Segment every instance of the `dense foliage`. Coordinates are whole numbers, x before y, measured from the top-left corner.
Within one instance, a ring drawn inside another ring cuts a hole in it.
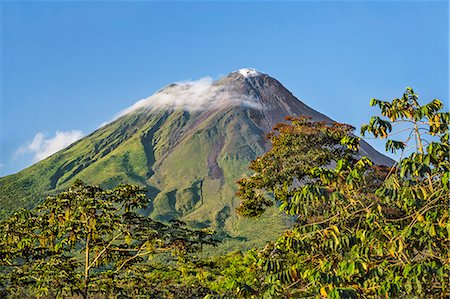
[[[275,200],[286,213],[296,217],[298,223],[294,228],[286,231],[275,243],[267,245],[255,258],[256,271],[252,282],[246,284],[243,296],[257,298],[265,296],[290,297],[365,298],[417,296],[421,298],[445,298],[450,295],[449,280],[450,265],[449,218],[449,146],[448,135],[449,113],[439,111],[444,107],[438,99],[421,106],[413,90],[408,88],[402,97],[389,102],[373,99],[370,104],[381,108],[381,117],[372,117],[370,124],[362,126],[362,133],[371,133],[376,137],[387,138],[386,147],[390,151],[403,150],[403,156],[399,163],[388,172],[381,167],[375,166],[365,157],[355,159],[356,151],[352,154],[342,149],[342,145],[347,145],[349,150],[357,149],[357,139],[351,136],[347,126],[309,123],[302,119],[293,119],[291,124],[276,129],[272,139],[273,148],[266,154],[252,163],[251,168],[255,173],[250,177],[239,181],[238,195],[243,199],[238,211],[245,216],[258,216]],[[407,132],[405,140],[390,140],[394,128],[400,126],[399,131]],[[322,136],[313,143],[310,135]]]
[[[359,152],[359,137],[353,136],[353,127],[336,123],[312,122],[305,118],[289,118],[290,124],[277,125],[269,136],[272,143],[272,150],[251,162],[252,175],[238,181],[237,195],[242,199],[237,211],[243,217],[258,218],[271,206],[275,205],[295,221],[295,225],[286,231],[275,241],[245,253],[235,252],[206,259],[190,254],[201,249],[202,245],[216,243],[209,232],[188,230],[179,220],[165,225],[142,216],[137,211],[147,206],[148,200],[137,186],[125,185],[107,191],[78,182],[70,190],[48,200],[35,210],[18,212],[1,223],[0,252],[0,296],[47,296],[80,295],[86,297],[93,295],[115,298],[397,298],[446,298],[450,297],[449,181],[450,177],[449,112],[442,112],[443,105],[438,99],[422,106],[413,90],[408,88],[402,97],[389,102],[372,99],[370,104],[381,109],[381,115],[372,117],[369,124],[363,126],[360,133],[386,139],[386,151],[401,152],[400,161],[391,167],[377,166]],[[162,264],[150,260],[156,253],[172,252],[178,257],[177,264],[161,258]],[[396,141],[393,136],[405,137]]]
[[[155,286],[158,281],[149,279],[159,271],[152,272],[153,266],[144,262],[157,253],[172,252],[182,257],[190,252],[198,250],[205,244],[215,244],[216,242],[208,231],[193,231],[186,228],[182,222],[174,221],[169,225],[154,221],[147,217],[140,215],[137,211],[148,206],[149,200],[142,189],[132,185],[121,185],[112,190],[103,190],[96,186],[89,186],[77,181],[69,190],[54,197],[50,197],[39,207],[30,211],[24,210],[16,213],[1,223],[0,253],[1,285],[3,295],[22,297],[31,294],[39,296],[56,296],[79,295],[85,298],[93,294],[132,296],[142,293],[156,295]]]

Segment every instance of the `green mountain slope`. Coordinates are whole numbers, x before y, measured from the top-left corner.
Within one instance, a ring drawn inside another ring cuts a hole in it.
[[[234,211],[239,201],[234,195],[236,187],[234,183],[246,173],[249,162],[268,149],[265,135],[274,124],[283,120],[286,115],[310,115],[314,120],[332,121],[325,116],[311,109],[298,100],[277,81],[269,76],[258,73],[254,76],[247,76],[238,71],[217,81],[199,86],[194,84],[172,84],[157,93],[140,106],[54,155],[16,174],[0,178],[0,201],[1,213],[5,215],[21,207],[30,208],[43,201],[44,197],[65,189],[76,179],[108,188],[123,183],[137,184],[147,189],[152,203],[147,213],[153,218],[164,221],[178,218],[197,228],[210,228],[216,230],[229,241],[224,243],[222,248],[246,249],[276,237],[289,221],[274,208],[257,221],[238,218]],[[365,144],[364,149],[375,153],[371,156],[385,164],[391,162]],[[171,103],[171,105],[155,105],[159,100]]]

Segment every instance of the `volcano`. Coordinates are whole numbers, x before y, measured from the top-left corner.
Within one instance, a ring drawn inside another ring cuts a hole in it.
[[[0,206],[3,216],[21,207],[30,208],[43,201],[46,195],[53,194],[69,187],[75,179],[80,179],[89,184],[96,184],[108,188],[124,183],[136,184],[146,188],[151,199],[151,206],[145,213],[157,220],[167,221],[175,218],[183,220],[193,227],[214,229],[233,240],[244,240],[247,247],[275,238],[288,225],[289,219],[281,215],[274,206],[258,221],[238,218],[234,210],[240,201],[235,197],[236,181],[244,175],[250,162],[269,148],[269,143],[265,136],[276,123],[283,122],[286,116],[309,116],[314,121],[333,122],[330,118],[305,105],[275,79],[252,69],[241,69],[215,81],[204,79],[192,82],[170,84],[149,97],[122,111],[116,119],[75,143],[26,169],[15,174],[0,178]],[[370,157],[376,164],[391,165],[393,161],[375,150],[367,143],[361,142],[361,154]]]

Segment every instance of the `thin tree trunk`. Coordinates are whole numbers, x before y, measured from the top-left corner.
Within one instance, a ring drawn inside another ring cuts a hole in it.
[[[89,250],[90,232],[89,232],[86,239],[85,258],[85,271],[84,284],[83,299],[88,299],[88,293],[89,275],[89,268],[90,270],[89,263]]]

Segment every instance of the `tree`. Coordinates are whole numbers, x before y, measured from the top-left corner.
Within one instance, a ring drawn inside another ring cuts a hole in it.
[[[169,225],[154,221],[139,214],[138,211],[148,206],[149,200],[141,188],[131,185],[121,185],[111,190],[106,190],[77,181],[70,189],[54,197],[49,197],[42,205],[31,211],[21,210],[0,223],[2,234],[0,239],[1,279],[5,293],[23,295],[27,292],[38,296],[53,295],[60,297],[68,294],[79,295],[85,298],[95,293],[112,294],[126,293],[127,289],[137,287],[144,272],[140,267],[146,258],[159,253],[170,252],[182,255],[199,249],[205,244],[215,245],[217,241],[213,239],[211,233],[204,231],[194,231],[187,229],[182,221],[174,221]]]
[[[240,215],[247,217],[259,217],[266,209],[274,203],[273,198],[277,201],[287,205],[292,201],[304,183],[315,181],[310,172],[312,168],[332,165],[341,159],[354,162],[357,156],[356,147],[359,139],[350,135],[353,130],[351,126],[337,123],[311,122],[307,117],[287,118],[292,124],[278,124],[268,136],[273,146],[267,153],[251,162],[250,168],[253,172],[251,177],[242,179],[237,182],[238,186],[237,194],[241,199],[241,203],[237,210]],[[309,213],[314,213],[315,209],[310,209]]]
[[[418,98],[412,89],[408,88],[401,98],[388,102],[371,99],[371,105],[381,108],[381,116],[372,117],[370,124],[362,126],[362,133],[372,133],[375,137],[389,138],[396,133],[392,129],[401,125],[400,131],[408,133],[405,140],[387,140],[386,149],[391,151],[402,150],[404,154],[398,165],[389,170],[372,164],[366,157],[356,158],[357,140],[346,126],[308,123],[300,119],[292,119],[292,124],[276,128],[271,140],[273,147],[268,153],[252,162],[251,168],[255,173],[251,176],[238,182],[238,194],[243,201],[237,212],[244,216],[257,217],[274,201],[279,203],[281,210],[297,218],[297,225],[283,234],[278,240],[259,251],[257,263],[260,270],[253,283],[246,285],[252,290],[247,297],[278,296],[290,297],[365,298],[411,297],[444,298],[450,296],[449,281],[450,266],[449,249],[449,148],[448,134],[449,112],[441,112],[443,105],[438,99],[423,106],[419,105]],[[412,151],[407,155],[411,141],[415,141]]]

